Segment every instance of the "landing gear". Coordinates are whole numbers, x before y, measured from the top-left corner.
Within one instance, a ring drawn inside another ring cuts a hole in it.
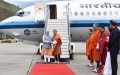
[[[36,54],[38,55],[41,54],[40,51],[39,47],[38,50]]]
[[[39,47],[38,50],[36,54],[39,55],[41,54],[40,51]],[[45,56],[41,55],[41,59],[44,59],[44,57]]]
[[[41,55],[41,59],[44,59],[44,57],[45,56]]]
[[[72,59],[74,58],[74,55],[73,50],[69,50],[69,58]]]
[[[70,54],[70,59],[73,59],[74,57],[74,53]]]

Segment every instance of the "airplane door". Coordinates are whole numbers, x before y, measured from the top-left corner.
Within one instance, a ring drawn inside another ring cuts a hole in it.
[[[57,6],[55,5],[49,5],[50,13],[50,19],[57,19]]]
[[[35,9],[34,11],[35,13],[35,22],[43,22],[45,18],[45,12],[46,2],[44,1],[37,1],[39,2],[35,2],[34,10]]]

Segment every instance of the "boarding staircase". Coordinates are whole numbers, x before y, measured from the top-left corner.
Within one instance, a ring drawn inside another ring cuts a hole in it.
[[[50,31],[50,35],[53,35],[53,30],[56,29],[58,34],[60,34],[60,35],[62,39],[62,43],[61,50],[62,48],[62,53],[61,57],[65,58],[63,57],[69,57],[68,46],[68,35],[67,28],[67,24],[65,19],[49,19],[47,27],[47,31],[48,29]]]
[[[50,7],[46,7],[48,8],[46,11],[47,11],[46,16],[45,22],[46,20],[45,25],[45,29],[43,30],[47,31],[45,30],[49,30],[49,34],[53,36],[53,30],[56,29],[58,34],[60,34],[62,40],[62,44],[61,48],[62,52],[61,58],[69,58],[70,57],[70,53],[69,50],[71,41],[70,36],[70,28],[69,19],[68,15],[70,14],[67,14],[65,19],[49,19],[48,15],[49,17],[49,8]],[[66,4],[66,12],[68,12],[68,8],[67,10],[68,6]]]

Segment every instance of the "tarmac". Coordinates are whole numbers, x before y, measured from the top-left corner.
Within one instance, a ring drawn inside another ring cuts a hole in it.
[[[37,49],[38,47],[31,45],[27,45],[20,43],[0,43],[0,75],[28,75],[30,70],[31,70],[32,66],[37,62],[43,62],[43,59],[41,59],[40,55],[36,55]],[[74,53],[74,58],[73,60],[67,59],[62,59],[62,61],[70,61],[71,63],[72,64],[67,64],[76,75],[99,75],[97,74],[92,72],[93,68],[94,67],[87,67],[87,65],[89,62],[87,59],[86,55],[85,57],[85,48],[83,48],[85,45],[85,43],[81,43],[80,45],[84,45],[79,47],[82,47],[79,49],[76,48],[75,55]],[[118,57],[118,75],[120,74],[120,58],[119,60],[120,54]],[[77,43],[78,44],[79,46],[79,43]],[[53,61],[52,59],[51,61]],[[78,50],[80,51],[77,51]]]

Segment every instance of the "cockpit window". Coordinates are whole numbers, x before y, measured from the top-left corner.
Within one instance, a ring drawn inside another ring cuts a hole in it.
[[[18,12],[14,14],[14,16],[18,16],[19,13]]]
[[[23,17],[24,13],[25,12],[20,12],[18,15],[18,16]]]
[[[29,10],[28,12],[25,12],[24,15],[25,16],[31,15],[30,14]]]
[[[15,13],[15,15],[13,16],[18,16],[22,17],[30,15],[30,11],[26,11],[28,12],[19,12]]]

